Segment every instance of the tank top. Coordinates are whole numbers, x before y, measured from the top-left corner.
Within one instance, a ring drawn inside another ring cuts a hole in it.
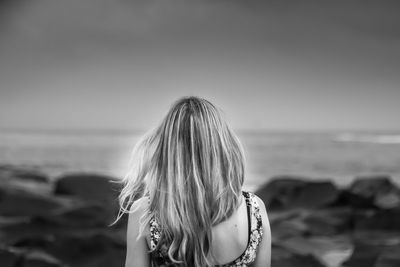
[[[242,191],[246,202],[247,209],[248,231],[248,243],[246,248],[240,256],[234,260],[226,264],[220,265],[215,265],[215,267],[250,266],[255,260],[258,248],[263,236],[262,222],[259,205],[258,204],[253,193]],[[176,266],[168,257],[168,248],[165,246],[155,249],[161,236],[161,228],[153,215],[150,221],[150,250],[151,266],[169,267]]]

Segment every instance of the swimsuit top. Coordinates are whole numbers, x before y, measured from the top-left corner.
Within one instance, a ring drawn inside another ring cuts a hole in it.
[[[219,267],[248,266],[255,261],[257,250],[262,238],[263,233],[261,216],[259,206],[255,198],[255,195],[249,192],[242,191],[247,205],[248,230],[249,234],[247,247],[239,257],[229,263],[221,265],[215,265]],[[162,267],[173,266],[177,266],[168,258],[168,248],[164,246],[156,250],[157,244],[161,236],[161,230],[159,225],[153,216],[150,221],[150,238],[151,250],[150,254],[152,266],[158,266]]]

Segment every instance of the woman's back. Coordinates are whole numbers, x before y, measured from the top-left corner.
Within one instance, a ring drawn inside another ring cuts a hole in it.
[[[255,261],[258,248],[263,236],[262,213],[259,202],[261,201],[258,197],[251,193],[243,191],[242,197],[238,208],[228,219],[216,225],[212,229],[212,236],[211,251],[214,256],[218,266],[249,266]],[[174,264],[168,258],[168,247],[163,247],[156,249],[156,247],[160,238],[162,229],[153,216],[150,222],[147,232],[146,241],[148,246],[151,251],[151,260],[155,266],[169,266]]]

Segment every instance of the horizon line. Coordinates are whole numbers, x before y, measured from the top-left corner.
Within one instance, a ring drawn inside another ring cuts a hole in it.
[[[100,128],[94,127],[90,128],[84,127],[73,127],[69,128],[55,127],[6,127],[0,127],[1,132],[36,133],[51,133],[58,134],[56,133],[73,134],[89,134],[93,133],[112,134],[135,134],[144,133],[151,129],[151,127],[147,128]],[[368,133],[399,133],[400,129],[381,129],[355,128],[351,129],[349,128],[310,128],[306,129],[302,128],[233,128],[233,130],[239,133],[311,133]]]

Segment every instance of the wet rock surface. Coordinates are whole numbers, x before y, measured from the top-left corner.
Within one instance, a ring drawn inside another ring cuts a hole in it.
[[[330,182],[317,182],[298,177],[282,176],[274,179],[261,188],[255,193],[263,199],[268,209],[273,239],[273,243],[277,248],[272,252],[273,266],[317,266],[338,267],[386,267],[400,266],[400,215],[400,196],[399,189],[388,176],[371,176],[357,177],[353,183],[347,188],[338,188]]]
[[[70,266],[111,267],[124,266],[126,245],[126,219],[121,221],[118,225],[110,226],[118,211],[117,197],[118,193],[118,184],[114,178],[100,175],[76,173],[61,177],[53,184],[47,179],[38,178],[37,174],[30,177],[28,171],[16,170],[8,166],[0,166],[0,267],[53,267]],[[27,180],[40,185],[28,186],[20,181]]]
[[[279,210],[283,210],[301,208],[315,208],[329,205],[335,202],[339,195],[339,191],[333,183],[329,181],[305,181],[304,178],[284,176],[273,178],[269,183],[257,191],[257,195],[263,199],[267,206],[267,209],[272,211]]]
[[[387,176],[367,177],[359,177],[347,188],[338,188],[329,181],[312,181],[302,177],[281,176],[273,179],[255,193],[265,201],[268,210],[272,233],[272,267],[290,267],[294,266],[321,267],[389,267],[400,266],[400,195],[398,187]],[[120,186],[114,178],[102,175],[78,173],[65,175],[59,178],[53,183],[35,170],[21,170],[8,166],[0,166],[0,267],[13,267],[27,266],[43,267],[66,266],[113,267],[124,266],[126,247],[126,216],[116,225],[110,227],[118,211],[117,195]]]

